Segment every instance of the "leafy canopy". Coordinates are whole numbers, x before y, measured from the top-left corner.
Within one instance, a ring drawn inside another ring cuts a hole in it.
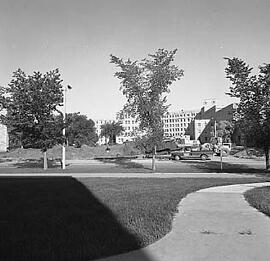
[[[270,135],[270,64],[264,64],[263,66],[259,66],[259,73],[256,75],[251,75],[252,68],[243,61],[237,58],[225,58],[229,64],[225,70],[227,78],[231,81],[232,85],[228,94],[233,97],[239,98],[239,103],[236,116],[242,132],[244,134],[244,138],[246,145],[264,149],[267,158],[269,159]]]
[[[69,144],[74,144],[78,147],[81,147],[83,144],[93,146],[97,142],[98,138],[96,133],[95,132],[94,121],[90,119],[88,119],[86,115],[80,115],[80,113],[68,113],[66,119],[66,135],[68,143]]]
[[[162,49],[158,49],[155,54],[149,54],[148,57],[140,61],[132,61],[129,59],[125,61],[115,56],[111,55],[111,63],[115,64],[119,70],[114,75],[121,81],[121,85],[120,89],[127,99],[127,101],[124,107],[123,111],[137,117],[140,123],[140,128],[142,131],[146,131],[148,137],[151,138],[154,144],[163,139],[163,127],[162,118],[164,114],[168,109],[166,93],[169,93],[169,86],[175,81],[180,79],[183,75],[183,70],[172,64],[177,50],[169,51]]]
[[[20,69],[19,69],[13,73],[13,77],[9,85],[1,89],[1,100],[3,107],[6,111],[6,115],[2,115],[1,119],[4,124],[8,126],[10,134],[16,136],[20,141],[22,146],[27,147],[38,148],[44,151],[56,144],[62,142],[62,137],[58,132],[59,126],[63,126],[62,121],[55,117],[55,114],[61,114],[57,107],[63,104],[63,92],[59,70],[58,69],[45,73],[44,75],[39,72],[34,72],[33,75],[27,75]]]
[[[116,136],[120,135],[124,130],[124,129],[120,123],[118,122],[113,122],[111,123],[107,123],[102,125],[101,128],[101,132],[100,136],[103,137],[109,138],[109,144],[115,144],[116,142]]]
[[[223,142],[229,143],[227,142],[232,142],[232,139],[234,131],[234,126],[233,122],[224,120],[223,121],[219,121],[217,124],[217,135],[218,137],[222,137]]]

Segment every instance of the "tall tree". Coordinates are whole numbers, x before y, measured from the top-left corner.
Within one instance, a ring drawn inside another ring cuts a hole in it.
[[[103,137],[108,138],[109,140],[109,144],[116,144],[116,137],[121,134],[124,130],[124,129],[120,123],[118,122],[113,122],[111,123],[107,123],[102,125],[101,128],[101,132],[100,136]]]
[[[92,146],[96,144],[98,137],[95,131],[95,127],[94,126],[95,124],[93,120],[89,119],[88,119],[86,115],[80,115],[80,113],[69,113],[68,115],[67,113],[66,124],[66,135],[68,144],[74,144],[78,147],[81,147],[83,144]]]
[[[217,122],[217,128],[216,126],[217,132],[217,136],[222,138],[223,142],[229,143],[227,142],[232,142],[232,138],[234,131],[234,126],[233,122],[224,120],[222,121]]]
[[[1,92],[1,101],[5,110],[6,108],[6,115],[2,115],[1,120],[8,128],[11,134],[19,137],[22,146],[26,148],[36,148],[41,149],[44,153],[44,169],[47,169],[47,158],[46,154],[47,150],[56,144],[62,142],[63,138],[59,132],[59,126],[63,126],[62,120],[54,116],[61,113],[58,108],[63,102],[63,91],[61,83],[62,81],[58,69],[45,73],[44,75],[39,72],[34,72],[33,75],[27,75],[20,69],[19,69],[13,73],[13,77],[8,87],[3,88]]]
[[[137,116],[140,123],[140,130],[146,132],[148,142],[155,148],[158,143],[162,141],[163,137],[163,125],[162,118],[164,114],[168,109],[166,93],[169,93],[169,86],[175,81],[180,79],[183,75],[183,70],[172,64],[174,60],[177,50],[169,51],[163,49],[159,49],[153,54],[149,54],[148,57],[140,61],[132,61],[129,59],[125,61],[115,56],[111,55],[111,63],[115,64],[119,71],[114,74],[121,81],[121,85],[120,89],[127,98],[127,102],[124,107],[124,111],[129,113],[134,116]],[[153,156],[153,169],[155,169],[154,158]]]
[[[240,127],[244,137],[244,140],[247,146],[253,146],[264,150],[266,162],[266,169],[269,169],[270,130],[270,64],[264,64],[263,66],[259,66],[259,73],[256,75],[251,75],[252,69],[253,69],[242,60],[235,58],[226,58],[228,65],[225,70],[227,78],[231,81],[232,85],[228,94],[233,97],[239,98],[239,103],[236,116]]]

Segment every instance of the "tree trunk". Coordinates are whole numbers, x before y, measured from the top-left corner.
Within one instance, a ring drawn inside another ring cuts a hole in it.
[[[153,150],[152,163],[152,170],[155,171],[156,171],[156,165],[155,161],[156,151],[156,145],[155,145]]]
[[[269,170],[270,166],[269,165],[269,147],[268,147],[264,149],[265,154],[266,166],[266,170]]]
[[[47,151],[44,151],[43,154],[44,159],[43,160],[44,165],[43,166],[44,170],[47,170],[48,166],[47,159]]]

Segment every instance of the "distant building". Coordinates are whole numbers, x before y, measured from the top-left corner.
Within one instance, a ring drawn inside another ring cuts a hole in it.
[[[236,111],[237,107],[238,106],[234,103],[231,104],[224,107],[214,106],[208,109],[207,109],[204,107],[201,108],[200,112],[196,115],[196,119],[213,119],[217,121],[225,120],[230,121],[232,121],[234,118],[234,112]]]
[[[234,116],[234,112],[236,109],[236,104],[231,104],[224,107],[219,104],[218,100],[214,99],[205,99],[203,102],[203,107],[199,110],[184,110],[168,112],[163,116],[164,139],[192,140],[200,140],[202,144],[210,141],[214,134],[215,122],[223,120],[232,121]],[[139,129],[139,122],[136,118],[126,113],[117,113],[115,120],[95,120],[97,134],[99,135],[98,145],[104,144],[107,142],[105,138],[100,136],[101,130],[101,125],[106,123],[119,122],[123,126],[124,130],[120,135],[116,137],[116,143],[121,144],[127,141],[133,141],[138,136],[142,135],[142,133]]]
[[[195,140],[201,140],[200,137],[205,130],[206,126],[209,124],[210,120],[211,119],[194,119],[190,124],[187,129],[186,134],[188,134],[190,135],[190,139]],[[205,139],[203,142],[207,142]]]
[[[198,110],[182,110],[180,111],[172,112],[168,112],[164,115],[163,119],[164,137],[168,139],[185,139],[189,138],[185,134],[187,127],[197,114]],[[139,129],[139,121],[135,120],[137,119],[127,114],[117,114],[117,121],[121,123],[124,128],[124,132],[119,136],[117,138],[117,143],[122,143],[126,141],[133,141],[138,135],[142,135],[142,133]]]
[[[232,103],[232,104],[222,107],[215,105],[210,108],[206,109],[205,107],[202,107],[200,111],[191,123],[187,131],[187,132],[191,137],[191,139],[199,139],[201,143],[209,143],[214,136],[215,138],[216,132],[216,123],[220,121],[228,121],[232,122],[234,119],[234,112],[235,112],[237,108],[236,104]]]
[[[0,152],[6,152],[9,145],[9,141],[8,136],[7,127],[5,125],[1,124],[0,125]]]
[[[115,120],[109,119],[97,119],[99,120],[94,120],[95,124],[96,132],[98,136],[98,141],[97,143],[98,145],[107,144],[108,140],[107,138],[103,137],[100,136],[101,132],[101,126],[107,123],[111,123],[115,122]]]
[[[219,100],[215,98],[207,98],[209,99],[204,99],[202,105],[202,107],[206,110],[208,110],[214,106],[218,109],[220,109],[224,106],[221,105]]]
[[[181,111],[171,112],[167,112],[164,117],[163,119],[164,137],[167,138],[179,139],[184,137],[185,134],[188,127],[197,114],[199,110],[179,110]]]
[[[118,137],[117,135],[116,142],[120,144],[121,144],[127,141],[134,141],[134,140],[137,136],[141,134],[141,133],[139,130],[139,123],[137,119],[126,113],[118,113],[116,117],[116,121],[120,123],[124,129],[124,130]]]
[[[189,139],[185,133],[189,125],[194,118],[197,114],[199,110],[181,110],[174,112],[167,112],[163,119],[164,137],[168,139]],[[121,123],[124,129],[124,130],[120,135],[116,137],[116,141],[119,145],[127,141],[133,141],[137,136],[141,136],[143,133],[139,129],[139,122],[136,118],[126,113],[118,113],[116,116],[116,120],[96,120],[95,125],[98,136],[99,134],[99,139],[98,143],[99,145],[107,143],[105,137],[100,137],[101,129],[101,125],[115,121]]]

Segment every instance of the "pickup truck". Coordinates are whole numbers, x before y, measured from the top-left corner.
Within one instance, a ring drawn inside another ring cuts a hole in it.
[[[213,151],[209,150],[200,150],[199,148],[185,147],[184,148],[177,150],[171,152],[171,158],[175,160],[188,159],[197,159],[206,160],[213,156]]]

